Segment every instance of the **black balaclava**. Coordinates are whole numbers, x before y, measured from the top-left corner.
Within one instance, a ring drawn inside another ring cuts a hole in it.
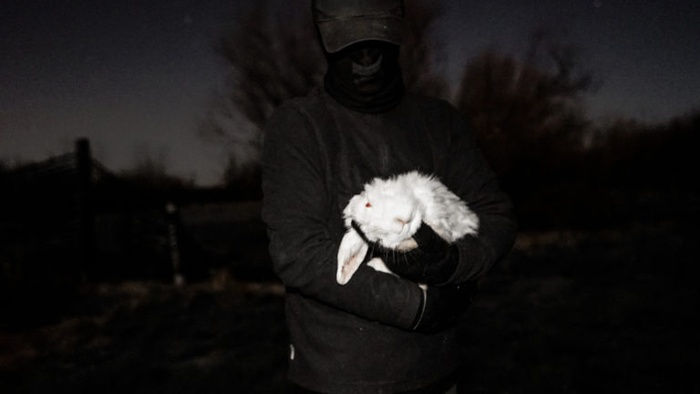
[[[327,92],[342,105],[354,110],[367,113],[378,113],[385,112],[396,106],[402,98],[405,91],[398,59],[400,46],[382,41],[370,40],[357,42],[335,53],[326,53],[328,69],[324,79],[324,86]]]

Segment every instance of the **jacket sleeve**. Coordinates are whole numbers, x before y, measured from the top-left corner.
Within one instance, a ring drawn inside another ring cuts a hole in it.
[[[465,201],[471,210],[475,212],[479,218],[479,230],[476,236],[468,235],[456,241],[460,256],[457,268],[449,283],[460,283],[481,277],[511,250],[515,240],[517,229],[511,199],[502,191],[496,178],[478,147],[471,129],[465,118],[454,109],[446,118],[450,119],[449,154],[444,166],[444,183]]]
[[[327,182],[328,176],[323,151],[313,129],[301,111],[290,105],[284,105],[275,112],[267,125],[262,158],[263,218],[266,224],[270,242],[269,249],[276,273],[287,287],[321,302],[367,319],[406,329],[411,329],[422,301],[422,292],[415,283],[393,276],[379,273],[364,265],[359,268],[349,283],[340,286],[336,281],[337,252],[339,245],[338,229],[331,229],[329,223],[338,223],[342,235],[342,221],[339,210],[333,208]]]

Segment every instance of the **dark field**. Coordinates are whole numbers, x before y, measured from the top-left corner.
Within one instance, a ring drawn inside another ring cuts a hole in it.
[[[698,294],[697,242],[700,235],[696,226],[697,203],[693,197],[692,215],[675,214],[583,231],[530,231],[521,233],[513,253],[482,282],[480,296],[462,321],[464,354],[468,361],[461,387],[468,393],[700,393]],[[276,393],[284,390],[287,344],[281,287],[277,283],[246,284],[218,277],[209,282],[178,287],[146,282],[92,285],[81,290],[81,294],[60,319],[29,328],[0,330],[0,393],[86,392],[91,393]]]

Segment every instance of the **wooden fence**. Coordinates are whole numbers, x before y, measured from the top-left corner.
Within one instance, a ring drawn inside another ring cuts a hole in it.
[[[119,279],[129,277],[155,278],[166,275],[172,278],[172,259],[178,259],[177,231],[172,228],[176,222],[176,210],[166,211],[165,197],[142,189],[118,177],[91,157],[89,140],[77,140],[74,152],[15,169],[0,175],[0,286],[22,286],[41,277],[54,278],[50,281],[81,281]]]
[[[8,171],[0,171],[0,327],[5,306],[31,304],[47,308],[60,300],[59,293],[71,293],[79,284],[104,281],[151,280],[177,284],[204,279],[222,269],[244,280],[270,279],[272,275],[267,249],[267,239],[260,215],[260,201],[233,190],[211,189],[154,190],[115,175],[92,157],[88,140],[77,140],[73,152]]]

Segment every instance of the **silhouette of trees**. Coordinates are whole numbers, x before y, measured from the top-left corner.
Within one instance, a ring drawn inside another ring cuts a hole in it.
[[[528,162],[533,171],[543,168],[557,168],[559,161],[570,156],[560,152],[577,148],[588,122],[579,103],[579,96],[591,87],[592,77],[581,68],[576,49],[571,45],[562,44],[543,29],[532,33],[529,48],[522,59],[492,50],[486,51],[465,67],[455,101],[456,106],[471,118],[482,146],[497,171],[504,176]],[[229,77],[215,101],[200,130],[202,134],[224,143],[231,150],[224,177],[224,183],[239,182],[255,184],[259,175],[257,165],[262,144],[264,123],[275,108],[286,99],[304,95],[321,83],[325,67],[325,59],[311,19],[310,6],[300,7],[298,3],[282,5],[276,0],[262,0],[251,6],[221,38],[216,49],[229,68]],[[400,61],[408,90],[436,97],[446,97],[448,93],[445,75],[439,72],[438,56],[443,52],[438,39],[431,35],[434,23],[441,15],[441,9],[433,3],[417,0],[406,2],[407,14],[407,28]]]
[[[229,67],[229,75],[224,88],[214,99],[212,109],[207,115],[200,128],[200,133],[206,138],[212,138],[230,147],[231,151],[224,177],[224,183],[238,182],[253,183],[259,175],[257,166],[262,143],[264,123],[276,107],[289,98],[303,96],[320,85],[326,68],[325,59],[311,16],[311,6],[309,0],[287,3],[277,0],[261,0],[254,3],[221,38],[216,47],[217,52]],[[437,64],[434,58],[440,47],[430,40],[429,34],[433,22],[441,14],[436,5],[416,0],[408,0],[406,4],[407,12],[407,31],[401,57],[405,83],[408,89],[434,95],[444,95],[447,89],[442,77],[434,71]]]
[[[490,49],[476,57],[464,70],[459,91],[456,97],[456,106],[470,118],[482,147],[498,173],[506,177],[518,169],[522,177],[523,164],[534,170],[557,168],[559,161],[567,157],[580,146],[581,138],[589,123],[580,104],[580,95],[592,87],[592,76],[582,69],[574,47],[558,42],[549,34],[539,29],[531,35],[528,50],[522,60]]]
[[[136,156],[133,166],[131,168],[124,170],[119,173],[120,178],[128,181],[135,185],[147,190],[163,191],[185,189],[194,187],[194,181],[185,179],[168,173],[165,159],[163,155],[154,156],[152,152],[142,152]]]
[[[448,94],[448,87],[443,74],[439,72],[439,61],[444,49],[439,40],[432,36],[435,23],[442,16],[443,10],[434,2],[429,2],[418,0],[408,0],[405,5],[406,11],[405,30],[400,57],[403,79],[408,91],[423,94],[429,96],[446,98]]]
[[[697,143],[698,113],[675,120],[664,126],[650,126],[622,120],[605,127],[594,125],[586,116],[581,97],[595,88],[593,75],[583,67],[577,47],[542,28],[531,33],[528,47],[521,57],[493,49],[485,50],[464,67],[453,102],[472,122],[480,145],[508,191],[520,206],[540,213],[553,207],[546,201],[537,206],[527,204],[542,196],[551,196],[552,188],[567,189],[560,197],[571,203],[562,205],[561,211],[571,211],[586,191],[601,187],[602,182],[648,182],[642,174],[653,174],[657,181],[672,179],[668,171],[686,175],[691,155],[687,148]],[[259,188],[259,158],[265,120],[281,102],[291,97],[302,96],[321,83],[326,63],[310,16],[308,0],[287,4],[277,0],[262,0],[252,5],[221,38],[216,49],[229,68],[229,78],[202,126],[202,134],[217,139],[230,147],[231,153],[224,181],[228,186]],[[443,49],[432,29],[443,11],[434,3],[418,0],[409,0],[407,4],[407,28],[401,59],[405,82],[410,91],[445,98],[449,92],[439,62]],[[607,197],[602,193],[598,198],[602,201]],[[657,157],[663,164],[650,160]]]
[[[630,119],[619,119],[607,126],[598,130],[585,157],[588,164],[587,173],[606,185],[612,185],[648,189],[692,189],[695,183],[689,179],[695,178],[693,172],[699,161],[695,150],[700,142],[700,109],[685,115],[679,116],[661,124],[649,125]]]
[[[14,159],[12,160],[0,160],[0,174],[7,173],[9,173],[13,171],[18,168],[22,167],[29,164],[27,161],[18,159]]]

